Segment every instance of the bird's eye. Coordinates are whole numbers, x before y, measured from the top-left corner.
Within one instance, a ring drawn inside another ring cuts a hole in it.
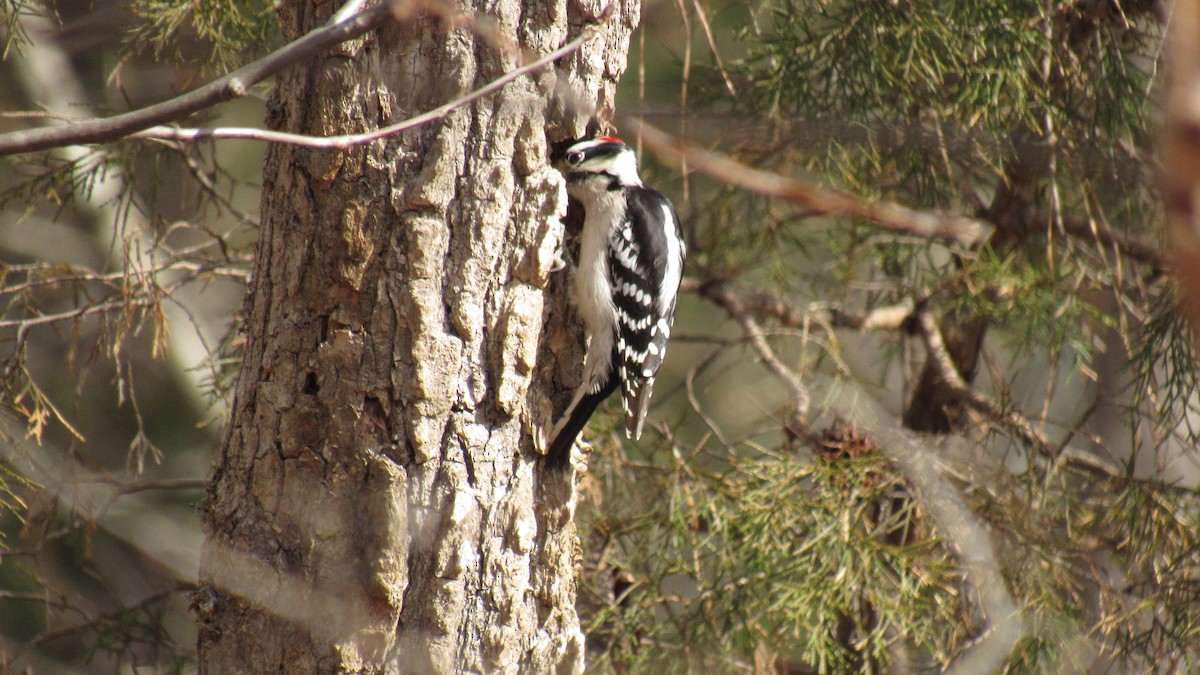
[[[566,158],[567,163],[571,165],[578,165],[583,161],[584,157],[582,152],[575,151],[568,154]]]

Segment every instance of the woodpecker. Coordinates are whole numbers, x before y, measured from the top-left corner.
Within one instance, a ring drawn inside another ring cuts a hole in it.
[[[567,191],[581,203],[585,210],[575,282],[576,300],[589,342],[581,382],[571,402],[554,429],[546,466],[559,471],[567,468],[573,443],[599,404],[620,387],[627,437],[640,438],[657,371],[663,359],[672,325],[685,254],[678,216],[671,202],[662,194],[641,184],[634,151],[618,138],[603,137],[574,144],[565,153]]]

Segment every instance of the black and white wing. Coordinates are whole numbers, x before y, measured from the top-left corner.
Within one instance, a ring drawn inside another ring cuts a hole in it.
[[[614,358],[620,376],[622,400],[628,437],[640,438],[656,375],[664,357],[672,325],[685,252],[680,234],[679,219],[670,201],[656,191],[639,187],[630,189],[625,221],[610,234],[609,267],[617,325]]]

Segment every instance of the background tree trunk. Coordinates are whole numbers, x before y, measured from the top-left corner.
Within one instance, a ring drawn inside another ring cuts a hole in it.
[[[552,375],[579,358],[578,339],[568,327],[543,334],[548,316],[565,309],[565,279],[549,273],[563,232],[558,219],[566,204],[560,176],[547,166],[548,144],[584,134],[594,105],[600,118],[612,114],[614,83],[622,71],[639,3],[623,0],[596,39],[554,68],[517,81],[499,93],[399,137],[338,153],[272,145],[263,172],[262,224],[244,330],[247,340],[234,408],[204,512],[206,539],[195,606],[201,625],[199,660],[204,672],[416,672],[581,670],[584,643],[574,608],[574,499],[569,484],[539,472],[533,440],[551,420],[550,393],[567,387]],[[496,48],[507,40],[535,56],[550,52],[599,19],[603,4],[502,1],[465,7],[493,18],[498,39],[490,42],[414,4],[411,19],[345,45],[325,58],[281,76],[269,106],[270,127],[317,135],[355,132],[386,125],[443,104],[520,65],[515,51]],[[286,2],[280,11],[285,39],[292,39],[328,20],[333,2]],[[579,100],[555,98],[565,85]]]

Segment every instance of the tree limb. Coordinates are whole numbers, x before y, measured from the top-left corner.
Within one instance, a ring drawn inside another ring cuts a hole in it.
[[[389,16],[390,4],[385,2],[366,9],[339,23],[327,24],[288,44],[268,55],[206,85],[175,98],[137,110],[109,117],[58,126],[44,127],[0,134],[0,156],[25,153],[69,145],[111,142],[149,128],[179,119],[222,102],[247,95],[252,86],[290,66],[305,60],[333,46],[360,36],[376,27]]]
[[[929,211],[918,211],[896,203],[882,200],[869,201],[848,192],[812,185],[774,173],[753,168],[722,154],[701,149],[633,117],[624,117],[622,125],[633,129],[653,152],[663,158],[675,160],[686,160],[688,164],[723,182],[749,191],[799,204],[819,215],[839,215],[863,218],[887,230],[961,245],[971,248],[988,241],[993,227],[986,222],[973,218]]]
[[[914,305],[910,300],[893,305],[878,307],[862,312],[847,311],[834,302],[813,302],[803,306],[789,302],[775,293],[758,291],[736,294],[747,311],[757,319],[771,319],[783,326],[801,328],[811,322],[831,327],[863,331],[882,330],[899,330],[912,312]],[[685,277],[679,291],[696,293],[707,297],[705,289],[716,281]],[[724,293],[734,293],[731,289],[725,287]]]
[[[702,295],[724,308],[741,325],[751,344],[770,371],[782,381],[788,390],[794,406],[791,419],[786,422],[794,433],[800,433],[805,426],[811,399],[807,390],[799,378],[774,352],[758,324],[749,312],[739,296],[722,283],[704,285],[700,290]]]
[[[226,127],[218,128],[180,128],[168,126],[155,126],[130,136],[134,138],[174,141],[194,141],[204,139],[246,139],[289,144],[321,149],[342,149],[368,143],[443,118],[455,109],[494,93],[513,81],[529,73],[544,67],[577,50],[597,35],[599,24],[586,27],[580,35],[560,48],[535,61],[513,70],[464,96],[446,103],[430,111],[383,128],[367,132],[324,137],[320,137],[276,131],[267,129]]]
[[[927,310],[919,309],[913,315],[913,322],[924,342],[930,359],[944,383],[953,394],[972,408],[1005,425],[1033,447],[1038,453],[1078,467],[1112,476],[1122,476],[1120,468],[1101,458],[1069,448],[1061,447],[1035,428],[1031,421],[1019,413],[1005,409],[998,403],[975,389],[963,379],[946,347],[936,318]]]

